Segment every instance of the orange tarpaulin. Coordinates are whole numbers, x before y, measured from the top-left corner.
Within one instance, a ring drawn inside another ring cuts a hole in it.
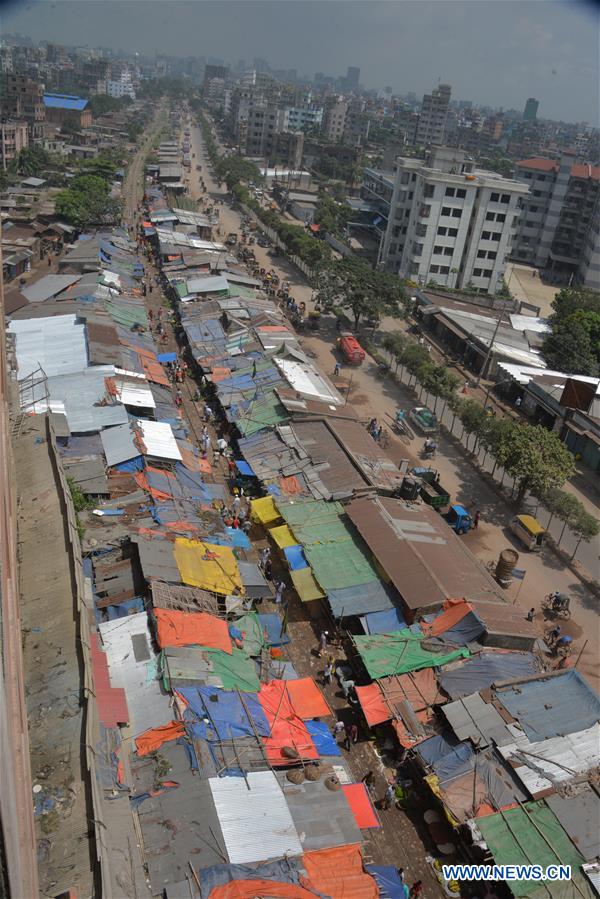
[[[204,612],[198,612],[190,613],[181,611],[156,608],[154,612],[157,628],[157,641],[161,648],[177,646],[199,645],[221,650],[232,655],[232,646],[227,623],[223,620]]]
[[[212,369],[211,375],[212,381],[217,383],[231,376],[231,369],[223,367],[216,367]]]
[[[469,613],[473,611],[472,606],[463,599],[449,599],[445,601],[443,608],[444,612],[430,623],[425,622],[421,622],[422,629],[424,634],[429,637],[438,636],[455,626],[460,621]]]
[[[364,871],[361,851],[358,843],[334,848],[305,853],[303,862],[308,878],[301,880],[303,884],[319,891],[332,899],[378,899],[380,894],[375,879]]]
[[[202,471],[200,464],[200,460],[191,449],[184,447],[180,441],[177,441],[183,464],[185,468],[191,471]]]
[[[214,887],[209,894],[209,899],[254,899],[258,896],[279,897],[283,899],[316,899],[315,893],[293,884],[287,883],[279,883],[269,880],[257,879],[255,880],[240,880]]]
[[[331,711],[321,691],[311,677],[286,681],[289,696],[295,713],[304,720],[331,715]]]
[[[416,713],[440,701],[446,702],[445,694],[439,689],[433,669],[424,669],[397,676],[384,677],[369,685],[356,687],[356,692],[367,721],[371,727],[395,717],[399,704],[407,701]]]
[[[302,493],[303,489],[296,476],[280,477],[279,482],[281,490],[287,495],[294,495]]]
[[[174,721],[160,727],[150,729],[135,738],[136,749],[138,756],[144,756],[156,750],[166,742],[174,740],[185,734],[185,728],[182,722]]]
[[[356,783],[354,784],[343,784],[342,789],[345,795],[358,827],[362,829],[382,827],[378,819],[374,809],[366,786],[362,783]]]
[[[273,765],[289,765],[291,760],[282,751],[284,747],[294,748],[298,753],[299,758],[309,760],[315,760],[319,758],[319,754],[303,722],[294,711],[286,686],[286,682],[281,680],[275,680],[267,684],[263,684],[258,694],[258,698],[269,724],[271,731],[270,736],[263,739],[268,760]]]
[[[151,360],[140,356],[140,360],[145,374],[148,381],[165,386],[169,386],[169,380],[161,364],[155,360]]]

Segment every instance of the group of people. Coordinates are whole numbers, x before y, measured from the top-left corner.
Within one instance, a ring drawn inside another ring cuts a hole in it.
[[[367,426],[367,430],[371,437],[378,443],[380,440],[383,432],[383,428],[378,422],[376,418],[372,418]]]
[[[282,604],[286,586],[285,582],[280,578],[274,578],[273,573],[273,568],[271,556],[271,551],[269,547],[266,547],[261,550],[259,558],[259,566],[263,573],[265,579],[271,581],[275,589],[275,594],[274,601],[278,606]]]

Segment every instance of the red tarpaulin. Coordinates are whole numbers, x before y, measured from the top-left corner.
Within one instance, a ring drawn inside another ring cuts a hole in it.
[[[293,759],[283,754],[283,749],[287,747],[295,749],[300,759],[315,760],[319,758],[319,754],[303,722],[294,711],[286,686],[286,681],[275,680],[267,684],[263,684],[258,694],[258,698],[269,724],[271,731],[270,736],[263,739],[266,752],[269,762],[273,765],[289,765]]]
[[[330,709],[321,691],[311,676],[304,678],[286,681],[288,693],[294,710],[297,715],[304,720],[315,718],[325,717],[332,714]]]
[[[363,871],[363,861],[360,846],[355,844],[305,853],[303,863],[308,877],[301,882],[309,888],[315,889],[332,899],[377,899],[381,894],[374,878]]]
[[[377,828],[381,826],[374,809],[366,786],[362,783],[355,784],[346,784],[342,785],[342,789],[345,795],[358,827],[362,829],[373,828]]]

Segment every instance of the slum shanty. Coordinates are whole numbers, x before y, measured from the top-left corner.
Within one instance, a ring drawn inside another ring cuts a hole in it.
[[[108,895],[184,897],[402,897],[409,893],[395,864],[374,864],[372,838],[382,826],[381,811],[417,806],[434,853],[427,860],[447,896],[459,895],[457,883],[443,881],[441,864],[455,860],[572,865],[571,884],[522,881],[512,887],[517,896],[594,897],[590,868],[598,857],[600,699],[577,671],[552,658],[534,628],[508,604],[498,583],[436,511],[410,494],[404,474],[372,439],[356,412],[304,350],[291,320],[293,300],[272,274],[255,270],[250,253],[220,242],[217,208],[202,213],[180,208],[190,133],[177,131],[159,147],[135,230],[115,229],[80,235],[61,259],[59,272],[30,285],[8,322],[10,352],[23,414],[47,414],[47,437],[60,476],[86,498],[77,514],[83,563],[80,582],[87,640],[88,742],[96,838]],[[358,734],[371,742],[374,770],[357,779],[348,762]],[[316,628],[314,651],[295,651],[292,620]],[[322,686],[337,682],[344,709],[334,711]],[[382,799],[373,794],[374,779],[385,786]]]

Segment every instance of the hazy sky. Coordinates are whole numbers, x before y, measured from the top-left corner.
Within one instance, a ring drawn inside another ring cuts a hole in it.
[[[343,0],[276,0],[272,2],[181,0],[22,0],[4,3],[1,26],[4,32],[20,31],[34,39],[69,44],[122,47],[146,53],[215,56],[235,63],[239,59],[265,58],[274,68],[295,68],[304,73],[344,74],[348,64],[361,67],[361,82],[370,89],[391,86],[398,92],[430,90],[440,79],[452,84],[454,98],[520,109],[529,95],[540,99],[539,116],[597,123],[599,111],[599,5],[581,0],[436,0],[347,1]]]

